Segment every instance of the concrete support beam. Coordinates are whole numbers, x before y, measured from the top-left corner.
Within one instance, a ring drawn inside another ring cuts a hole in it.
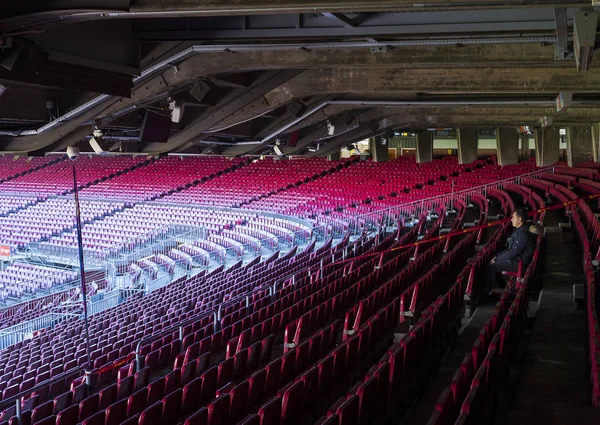
[[[459,164],[468,164],[473,162],[477,159],[478,143],[478,129],[458,129],[457,133],[458,137],[458,148]]]
[[[577,166],[579,163],[593,160],[593,149],[592,126],[574,126],[572,127],[567,127],[567,157],[568,165],[571,167]]]
[[[417,163],[421,163],[430,162],[433,156],[433,132],[426,130],[416,134],[416,157]]]
[[[222,1],[206,0],[192,2],[188,0],[139,0],[129,9],[142,17],[144,13],[151,12],[169,11],[173,13],[180,12],[182,16],[192,15],[201,16],[228,15],[261,14],[302,13],[350,12],[410,11],[487,9],[492,8],[534,8],[555,6],[557,2],[532,0],[499,0],[492,3],[480,0],[464,0],[460,2],[442,2],[438,0],[421,0],[418,4],[411,0],[363,0],[359,1],[339,0],[316,1],[286,0],[271,1],[265,0],[226,0]],[[572,7],[590,6],[590,1],[572,0],[563,0],[560,4]]]
[[[384,137],[380,135],[372,138],[369,140],[370,144],[370,150],[372,158],[374,162],[385,162],[389,160],[387,140],[385,145],[381,143]]]
[[[338,150],[337,152],[334,152],[327,155],[327,159],[330,161],[339,161],[341,157],[341,151]]]
[[[518,163],[519,155],[519,136],[515,127],[504,127],[502,128],[497,128],[496,132],[497,150],[498,164],[502,166],[516,164]]]
[[[560,134],[558,128],[543,128],[535,130],[535,146],[536,162],[539,167],[550,166],[559,160],[559,152]]]
[[[593,161],[595,162],[599,162],[600,150],[600,124],[594,124],[592,127],[592,143]]]
[[[520,145],[521,143],[520,152],[520,160],[529,160],[530,158],[529,138],[526,134],[521,134],[520,137]]]

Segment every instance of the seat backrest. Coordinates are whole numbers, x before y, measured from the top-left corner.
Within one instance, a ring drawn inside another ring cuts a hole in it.
[[[203,407],[190,416],[185,422],[184,425],[207,425],[208,423],[208,409]]]
[[[258,414],[260,418],[260,425],[279,425],[281,416],[281,398],[277,397],[273,397],[259,408]]]
[[[229,416],[229,412],[230,398],[229,394],[224,394],[219,397],[208,404],[208,425],[222,425],[226,423]]]
[[[79,405],[73,405],[58,413],[56,420],[56,425],[75,425],[78,423],[79,411]]]
[[[99,411],[82,422],[81,425],[104,425],[105,423],[105,411]]]
[[[161,421],[162,413],[162,401],[157,401],[142,411],[140,415],[139,421],[139,425],[159,425]]]

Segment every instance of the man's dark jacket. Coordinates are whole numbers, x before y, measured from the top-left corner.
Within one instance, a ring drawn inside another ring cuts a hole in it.
[[[523,266],[526,267],[531,262],[535,248],[532,237],[529,233],[529,226],[524,224],[513,232],[507,241],[507,247],[508,248],[496,255],[496,262],[503,262],[508,261],[516,265],[518,265],[519,260],[523,260]]]

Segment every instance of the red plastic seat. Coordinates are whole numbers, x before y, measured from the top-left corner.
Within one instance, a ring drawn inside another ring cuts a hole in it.
[[[32,424],[37,422],[52,415],[53,413],[54,401],[50,400],[34,408],[32,412],[31,420]]]
[[[117,384],[113,384],[105,388],[99,392],[99,409],[106,409],[110,404],[114,403],[117,399]]]
[[[262,399],[264,392],[267,373],[265,369],[261,369],[249,377],[248,382],[249,382],[248,401],[248,405],[252,405]]]
[[[194,378],[191,382],[184,386],[183,390],[182,399],[182,412],[187,413],[192,412],[198,409],[199,404],[201,396],[202,382],[202,378]]]
[[[214,397],[217,389],[217,368],[218,367],[214,366],[207,370],[201,377],[202,381],[202,385],[201,394],[202,399],[210,399]]]
[[[280,358],[274,360],[265,367],[266,373],[266,377],[264,391],[267,394],[271,394],[275,392],[279,387],[280,380],[281,362]]]
[[[54,407],[53,412],[56,416],[61,411],[65,409],[69,406],[70,406],[72,402],[72,397],[73,395],[71,391],[64,393],[54,398]]]
[[[80,422],[89,417],[93,414],[98,411],[99,405],[99,394],[95,394],[83,400],[79,404],[79,420]]]
[[[338,407],[335,413],[339,418],[339,425],[359,425],[359,398],[355,395],[351,395]]]
[[[86,419],[80,424],[82,425],[104,425],[105,423],[105,411],[99,411]]]
[[[165,382],[165,378],[162,377],[150,383],[147,388],[148,390],[148,397],[147,401],[148,405],[150,405],[162,399],[164,395]]]
[[[241,417],[246,413],[247,404],[248,402],[249,388],[250,386],[248,381],[244,381],[230,391],[230,399],[229,416],[233,419]]]
[[[147,388],[142,388],[134,393],[128,398],[127,403],[127,416],[130,416],[141,413],[144,409],[146,405],[147,395]]]
[[[128,376],[123,379],[119,380],[117,384],[117,400],[119,400],[128,397],[133,392],[134,376]]]
[[[251,414],[238,423],[237,425],[260,425],[260,418],[259,416],[255,414]]]
[[[218,374],[217,387],[219,388],[225,385],[231,381],[233,377],[234,358],[229,358],[220,363],[218,367]]]
[[[162,403],[159,401],[154,403],[142,411],[139,418],[139,425],[160,425],[162,414]]]
[[[105,425],[118,425],[125,420],[127,413],[127,403],[128,405],[127,399],[123,399],[114,403],[107,407],[106,412],[106,418]]]
[[[190,416],[185,422],[184,425],[207,425],[208,423],[208,409],[207,409],[203,407]]]
[[[173,418],[177,418],[180,416],[182,400],[183,391],[179,388],[167,395],[162,399],[162,412],[161,416],[163,424],[166,424],[173,420]]]
[[[277,397],[274,397],[261,406],[258,412],[260,419],[260,425],[279,425],[281,416],[281,406],[282,408],[281,398]]]
[[[148,380],[150,371],[150,367],[146,367],[135,373],[134,378],[134,391],[137,391],[147,386],[148,384]]]
[[[360,386],[357,391],[357,395],[359,399],[359,423],[362,425],[369,423],[374,420],[377,415],[375,408],[377,404],[377,382],[375,377],[371,377]]]
[[[79,409],[79,405],[73,405],[58,413],[56,420],[56,425],[75,425],[78,423]]]
[[[170,372],[164,377],[165,379],[164,394],[168,394],[174,391],[178,388],[180,388],[180,379],[181,371],[178,369]]]
[[[208,425],[224,425],[227,421],[229,416],[229,412],[230,398],[229,394],[224,394],[219,397],[208,404]]]
[[[301,414],[302,403],[304,398],[304,385],[303,381],[297,381],[288,388],[285,392],[282,399],[282,408],[281,421],[282,425],[292,425],[298,422]]]
[[[138,425],[140,415],[138,414],[136,414],[122,422],[121,425]]]

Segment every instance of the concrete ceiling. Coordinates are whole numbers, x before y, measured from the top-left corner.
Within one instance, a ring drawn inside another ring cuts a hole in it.
[[[100,144],[104,150],[153,154],[180,152],[238,155],[270,153],[276,139],[286,154],[315,154],[311,148],[319,143],[319,156],[364,137],[399,128],[417,129],[434,127],[483,128],[524,125],[537,126],[543,117],[550,117],[554,125],[589,125],[600,122],[600,72],[590,39],[591,65],[586,71],[574,58],[573,29],[575,14],[583,9],[596,19],[590,1],[497,0],[491,3],[473,0],[420,2],[376,0],[364,1],[224,0],[62,0],[54,1],[11,2],[0,14],[0,84],[8,89],[0,97],[0,151],[38,156],[76,144],[89,151],[89,139],[95,126],[105,132]],[[152,141],[140,135],[144,125],[166,126],[164,118],[171,115],[170,104],[184,109],[180,121],[171,123],[165,139]],[[573,92],[573,103],[567,111],[557,112],[554,100],[560,92]]]

